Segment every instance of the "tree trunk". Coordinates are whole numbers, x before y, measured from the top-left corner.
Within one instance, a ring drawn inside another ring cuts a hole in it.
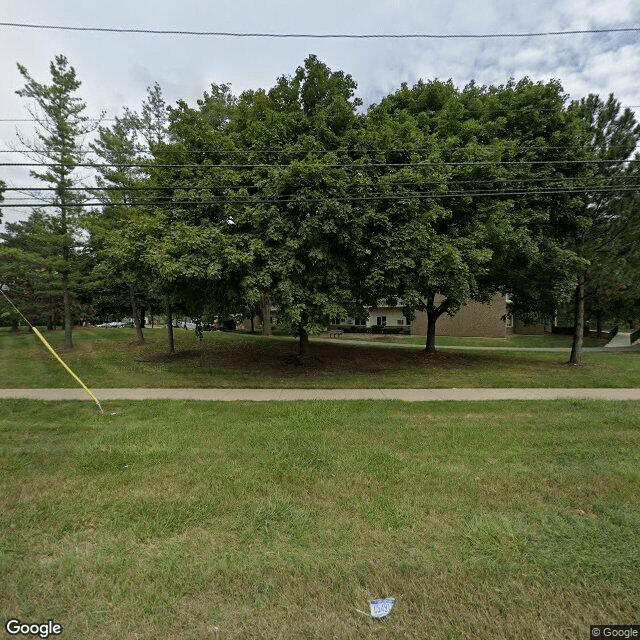
[[[250,319],[251,327],[251,331],[252,335],[255,331],[254,322],[254,316],[251,314]],[[251,313],[251,311],[249,312]]]
[[[270,315],[271,313],[271,306],[269,296],[266,294],[261,294],[262,320],[262,334],[266,336],[272,336]]]
[[[298,326],[299,340],[299,356],[304,356],[308,354],[309,346],[309,336],[305,329],[304,330],[304,326],[301,322]]]
[[[597,337],[600,338],[602,337],[602,313],[600,309],[599,308],[596,312],[596,321]]]
[[[73,348],[72,335],[72,319],[71,304],[69,288],[69,274],[65,269],[61,275],[61,280],[63,297],[64,317],[64,341],[65,347],[70,349]]]
[[[572,348],[569,363],[576,365],[582,364],[582,352],[584,333],[584,291],[585,291],[583,274],[580,274],[575,292],[574,307],[574,331]]]
[[[66,194],[63,187],[60,197],[61,204],[60,205],[62,242],[61,253],[64,267],[61,271],[61,285],[63,297],[64,323],[64,335],[65,347],[70,349],[73,348],[72,335],[72,318],[71,303],[69,287],[69,262],[71,254],[71,240],[68,234],[69,230],[67,224],[67,219]],[[68,178],[66,169],[61,177],[61,184]],[[56,187],[60,188],[60,182]]]
[[[53,297],[51,291],[53,286],[52,281],[52,270],[48,269],[49,282],[49,286],[48,288],[49,292],[48,299],[48,304],[49,310],[47,322],[47,330],[51,331],[55,329],[55,310],[53,301]]]
[[[146,309],[142,306],[139,311],[140,325],[142,330],[143,329],[144,329],[146,325]]]
[[[436,352],[435,344],[436,330],[436,323],[440,314],[436,308],[434,302],[435,296],[430,296],[427,301],[426,309],[427,315],[427,332],[425,350],[426,353],[431,354]]]
[[[144,342],[144,337],[141,322],[136,303],[135,298],[135,294],[133,286],[129,284],[129,289],[130,299],[131,305],[132,315],[134,322],[137,337],[139,342]]]
[[[167,310],[166,314],[167,318],[166,322],[167,326],[167,343],[168,349],[171,354],[175,352],[174,340],[173,327],[173,321],[171,304],[167,301]]]

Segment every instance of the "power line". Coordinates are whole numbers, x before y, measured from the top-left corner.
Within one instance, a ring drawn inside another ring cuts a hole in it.
[[[443,162],[371,163],[329,163],[320,165],[324,168],[343,168],[364,169],[372,167],[404,167],[423,168],[431,166],[452,166],[531,165],[604,164],[620,164],[640,162],[640,159],[614,159],[610,160],[586,159],[523,160],[497,161],[473,161]],[[70,168],[133,168],[146,169],[171,168],[230,169],[288,168],[290,164],[257,163],[253,164],[204,164],[182,163],[161,163],[157,164],[140,162],[131,164],[97,163],[69,163],[68,165],[59,163],[0,163],[0,167],[11,167]],[[313,167],[318,165],[308,165]]]
[[[561,150],[575,149],[566,145],[530,145],[514,147],[496,145],[494,142],[486,144],[477,144],[472,147],[466,145],[423,147],[396,147],[380,148],[324,149],[302,148],[236,148],[232,149],[224,148],[182,149],[175,150],[179,154],[217,154],[221,155],[250,154],[254,153],[259,154],[315,154],[319,155],[342,154],[389,153],[430,153],[437,151],[473,150],[478,149],[511,152]],[[43,156],[55,156],[56,152],[43,150],[35,152],[30,149],[0,149],[0,153],[36,153]],[[611,145],[606,149],[626,149],[629,145]],[[87,155],[100,155],[93,151],[87,151]],[[586,148],[581,150],[589,153],[590,149]]]
[[[41,124],[42,120],[37,118],[0,118],[0,122],[37,122]],[[87,121],[98,122],[111,122],[117,120],[114,118],[87,118]]]
[[[224,204],[237,205],[284,204],[319,203],[330,201],[340,202],[361,201],[397,201],[419,199],[423,200],[438,199],[476,197],[498,197],[562,195],[605,193],[637,193],[638,189],[634,187],[595,187],[597,188],[524,190],[497,191],[493,190],[479,191],[468,191],[425,193],[409,193],[401,195],[391,195],[379,194],[364,196],[337,196],[285,198],[255,198],[251,199],[243,198],[223,198],[216,200],[159,201],[155,202],[119,203],[119,206],[135,207],[140,206],[169,206],[173,207],[186,206],[220,205]],[[60,204],[46,203],[12,205],[12,208],[58,208]],[[104,202],[96,200],[73,203],[72,207],[105,206]]]
[[[574,183],[593,179],[593,177],[570,176],[564,177],[558,177],[550,176],[534,178],[516,178],[512,176],[492,177],[463,180],[453,179],[409,181],[394,181],[389,183],[388,187],[438,185],[444,182],[448,185],[476,185],[500,183],[532,184],[550,182]],[[92,192],[142,192],[186,190],[191,191],[233,190],[246,189],[262,189],[265,185],[257,184],[226,184],[210,185],[168,184],[164,186],[97,186],[69,187],[65,191]],[[20,187],[6,187],[3,192],[57,192],[57,187],[36,187],[22,186]],[[627,183],[631,180],[638,180],[638,176],[613,175],[615,176],[602,177],[608,181],[621,181]],[[640,188],[640,182],[632,184]],[[362,187],[367,185],[354,185]]]
[[[458,34],[407,33],[393,34],[378,33],[370,34],[338,33],[288,33],[242,32],[179,30],[140,28],[129,28],[57,25],[26,23],[0,22],[0,26],[16,28],[51,30],[129,34],[171,35],[243,38],[306,38],[329,39],[484,39],[517,38],[615,33],[640,32],[640,27],[630,27],[529,32]]]

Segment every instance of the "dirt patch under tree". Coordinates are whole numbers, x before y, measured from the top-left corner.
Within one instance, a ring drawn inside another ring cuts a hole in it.
[[[193,348],[177,350],[174,354],[158,349],[146,351],[135,358],[137,362],[191,364],[203,369],[213,369],[245,374],[271,377],[300,378],[349,375],[369,375],[409,369],[459,369],[474,366],[485,360],[486,356],[479,354],[448,352],[439,352],[429,355],[423,351],[404,348],[379,348],[356,344],[311,342],[309,356],[297,357],[297,344],[287,341],[275,340],[266,342],[246,340],[212,344],[202,344]]]

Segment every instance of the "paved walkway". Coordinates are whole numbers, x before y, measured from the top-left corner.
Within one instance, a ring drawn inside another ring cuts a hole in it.
[[[617,332],[615,336],[605,345],[603,349],[609,350],[610,349],[628,348],[632,348],[631,339],[631,332]]]
[[[562,398],[580,398],[610,400],[640,400],[640,389],[635,388],[487,388],[417,389],[160,389],[91,389],[99,401],[118,400],[140,400],[155,399],[210,401],[244,401],[369,400],[438,401],[524,400],[550,400]],[[0,389],[0,398],[23,398],[39,400],[91,400],[82,389]]]

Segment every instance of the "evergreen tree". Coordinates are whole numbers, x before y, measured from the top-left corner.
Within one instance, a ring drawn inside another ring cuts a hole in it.
[[[85,151],[83,145],[84,136],[95,128],[84,114],[86,105],[76,94],[81,84],[65,56],[59,54],[50,64],[51,84],[42,84],[33,79],[23,65],[18,64],[18,68],[25,81],[25,86],[16,94],[30,100],[29,113],[39,123],[35,141],[20,140],[29,150],[28,155],[40,163],[40,169],[31,171],[31,176],[50,186],[49,211],[46,215],[50,220],[52,231],[57,239],[58,272],[60,277],[64,314],[65,347],[73,347],[72,336],[73,318],[70,282],[73,255],[79,242],[77,232],[77,222],[85,196],[80,188],[77,173],[78,165],[82,163]]]
[[[50,329],[61,323],[64,316],[61,291],[59,247],[60,239],[54,231],[51,220],[41,209],[35,209],[26,220],[6,224],[6,230],[0,234],[0,283],[8,287],[12,299],[32,324],[44,324]],[[14,312],[8,312],[14,330],[17,329],[19,317]]]

